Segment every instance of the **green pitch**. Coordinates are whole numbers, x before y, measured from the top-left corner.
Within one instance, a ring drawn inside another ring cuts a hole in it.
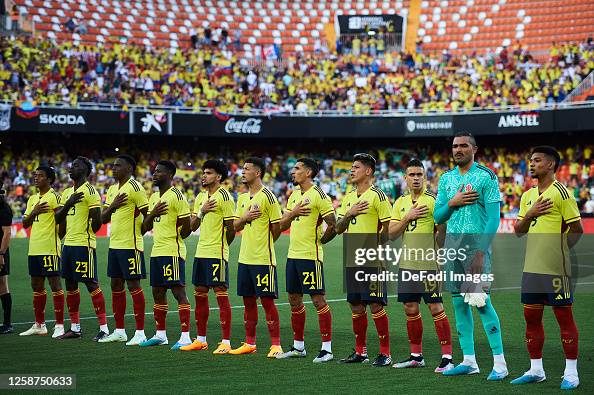
[[[501,383],[487,383],[486,377],[492,366],[490,350],[479,319],[475,313],[475,332],[477,356],[482,374],[468,377],[447,378],[432,372],[440,360],[440,352],[431,317],[426,306],[421,309],[424,322],[424,352],[428,367],[423,369],[399,370],[388,368],[379,369],[366,365],[339,365],[335,361],[324,364],[311,363],[319,350],[320,340],[316,313],[312,305],[307,303],[306,345],[308,358],[278,361],[267,359],[269,339],[262,308],[257,334],[258,352],[252,355],[236,356],[215,356],[211,354],[220,338],[218,310],[211,310],[208,329],[209,351],[173,352],[167,346],[144,349],[116,344],[98,344],[91,341],[98,328],[89,296],[84,286],[81,290],[81,313],[84,336],[81,340],[58,341],[48,337],[19,337],[17,333],[25,330],[33,323],[32,300],[26,261],[27,239],[12,240],[10,287],[13,297],[13,320],[16,334],[0,336],[0,373],[60,373],[77,375],[77,389],[90,392],[139,392],[304,393],[320,392],[335,393],[376,392],[421,393],[467,393],[471,391],[486,393],[558,393],[564,366],[564,358],[559,338],[559,330],[551,310],[547,309],[544,319],[547,338],[544,353],[544,363],[547,374],[547,382],[517,387],[510,385],[508,380]],[[336,360],[350,354],[354,341],[351,326],[351,313],[342,293],[341,242],[339,237],[325,248],[325,270],[327,293],[333,316],[333,349]],[[493,300],[502,322],[505,351],[512,379],[520,375],[530,366],[524,342],[524,319],[517,291],[494,292]],[[594,345],[591,308],[594,304],[594,293],[577,293],[574,311],[580,333],[580,353],[579,368],[581,383],[578,393],[594,393]],[[284,347],[292,345],[290,310],[284,290],[284,265],[288,243],[287,236],[281,236],[276,248],[279,267],[281,339]],[[390,298],[389,311],[393,360],[404,359],[408,354],[405,314],[394,298]],[[235,273],[240,239],[232,244],[230,298],[233,307],[232,346],[237,347],[244,338],[243,315],[240,298],[235,295]],[[98,244],[98,257],[101,285],[107,300],[107,312],[111,313],[109,280],[106,276],[107,239],[99,239]],[[179,323],[175,300],[169,296],[168,336],[171,345],[179,338]],[[144,286],[147,303],[146,332],[149,337],[154,334],[151,292],[147,281]],[[461,358],[449,295],[446,298],[446,309],[452,325],[455,361],[460,362]],[[368,333],[370,357],[378,353],[378,344],[373,322],[370,316]],[[127,335],[134,334],[134,317],[126,316]],[[48,286],[47,320],[53,319],[53,306]],[[192,237],[187,243],[191,255],[195,252],[196,238]],[[186,267],[187,284],[191,283],[191,264]],[[217,307],[216,300],[211,294],[210,307]],[[131,299],[128,295],[127,312],[132,312]],[[192,288],[186,290],[193,306]],[[193,313],[191,335],[195,336]],[[110,330],[114,328],[113,318],[109,318]],[[49,323],[50,336],[54,323]],[[146,248],[150,251],[150,239]]]

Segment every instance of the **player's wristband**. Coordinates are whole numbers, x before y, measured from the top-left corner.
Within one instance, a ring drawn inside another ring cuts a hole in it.
[[[201,210],[200,210],[198,214],[198,218],[201,219],[203,218],[204,214]]]

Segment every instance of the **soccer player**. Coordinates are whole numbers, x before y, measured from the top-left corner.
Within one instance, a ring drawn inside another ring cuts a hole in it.
[[[97,341],[108,335],[109,331],[106,318],[105,299],[98,282],[96,255],[96,233],[101,227],[100,211],[101,201],[98,191],[89,183],[88,178],[92,171],[92,163],[85,157],[79,156],[72,162],[69,174],[74,183],[72,187],[66,189],[61,196],[59,207],[55,214],[55,220],[57,224],[65,224],[65,231],[64,246],[62,250],[62,276],[65,280],[67,293],[66,300],[71,321],[71,328],[57,339],[67,339],[78,338],[82,336],[79,311],[80,301],[79,282],[84,282],[91,297],[100,328],[98,333],[92,340]]]
[[[452,344],[450,324],[442,303],[441,285],[435,281],[402,281],[405,271],[418,276],[421,272],[437,274],[439,270],[435,260],[427,260],[419,257],[415,259],[401,260],[399,264],[399,280],[398,301],[402,303],[407,317],[407,329],[410,348],[410,358],[395,364],[394,368],[405,368],[424,367],[425,363],[422,352],[422,346],[423,324],[419,308],[419,304],[422,298],[429,308],[433,317],[436,332],[441,345],[442,359],[435,371],[439,373],[454,367],[452,363]],[[407,165],[405,171],[405,179],[409,193],[398,198],[393,207],[389,231],[391,241],[402,236],[402,247],[411,250],[429,252],[435,250],[436,246],[435,232],[445,233],[445,225],[436,226],[433,217],[436,196],[425,188],[426,181],[425,170],[422,162],[417,159],[412,159]]]
[[[476,306],[494,357],[494,367],[486,380],[501,380],[509,374],[504,356],[500,321],[488,294],[488,283],[478,289],[466,292],[466,284],[450,280],[450,274],[468,274],[477,275],[490,273],[490,244],[499,226],[500,210],[499,182],[496,175],[489,169],[475,162],[474,158],[478,149],[474,137],[469,133],[460,133],[454,137],[452,145],[453,156],[456,167],[444,173],[439,180],[438,193],[434,211],[434,216],[436,224],[443,224],[447,222],[446,247],[460,239],[466,240],[469,246],[466,250],[467,259],[447,260],[445,269],[447,273],[445,285],[446,290],[452,292],[457,331],[459,335],[460,343],[464,357],[463,362],[454,368],[444,371],[444,375],[451,376],[480,373],[476,360],[474,346],[474,326],[471,306]]]
[[[336,221],[331,200],[313,181],[319,170],[315,160],[308,158],[300,158],[292,169],[292,181],[294,185],[298,186],[291,195],[287,204],[287,209],[280,222],[281,231],[291,228],[286,271],[286,286],[291,307],[291,323],[294,334],[293,345],[288,352],[278,355],[277,359],[306,356],[304,341],[304,332],[306,316],[305,307],[303,303],[303,294],[309,294],[317,311],[320,331],[322,339],[322,348],[318,355],[313,361],[316,363],[329,361],[333,359],[331,344],[332,326],[332,317],[330,308],[325,299],[325,285],[323,269],[323,250],[322,245],[333,239],[336,235],[334,228]],[[324,221],[328,227],[323,232],[322,225]]]
[[[52,337],[56,338],[64,334],[64,293],[62,289],[60,275],[60,241],[58,229],[54,215],[59,206],[61,196],[50,186],[54,183],[56,176],[54,169],[48,166],[39,166],[34,173],[34,182],[39,192],[29,197],[23,221],[23,228],[31,228],[29,241],[28,264],[33,292],[33,305],[35,317],[35,322],[31,328],[21,333],[20,336],[39,335],[44,335],[48,333],[45,322],[45,310],[47,295],[44,284],[46,276],[52,292],[55,318],[56,322]]]
[[[11,322],[12,300],[8,284],[8,276],[10,272],[10,263],[9,244],[11,236],[12,211],[5,198],[6,192],[2,189],[0,183],[0,299],[3,310],[3,325],[0,326],[0,334],[8,334],[13,332],[13,328]]]
[[[372,184],[376,163],[375,158],[369,154],[361,153],[354,156],[350,174],[352,183],[356,187],[343,198],[338,213],[339,218],[336,225],[336,234],[345,233],[374,235],[379,244],[387,241],[390,217],[391,206],[385,193]],[[348,357],[341,360],[340,363],[364,363],[369,362],[366,345],[367,319],[367,306],[370,307],[380,343],[380,352],[371,365],[378,367],[389,366],[392,362],[389,335],[389,323],[387,314],[384,308],[387,304],[386,282],[378,281],[369,284],[370,292],[348,293],[347,297],[352,313],[352,322],[356,345],[354,352]]]
[[[130,155],[120,155],[115,159],[112,170],[114,178],[117,182],[108,189],[106,200],[106,205],[101,212],[101,220],[105,225],[111,221],[110,240],[108,256],[108,275],[111,279],[112,299],[112,306],[116,327],[113,333],[98,342],[104,343],[111,342],[124,342],[128,340],[125,330],[124,319],[126,308],[126,294],[124,286],[126,282],[132,298],[136,328],[135,335],[125,345],[137,345],[146,340],[146,336],[144,332],[145,312],[145,299],[140,280],[146,278],[146,271],[144,259],[143,237],[141,232],[142,220],[146,215],[148,210],[148,201],[146,192],[141,183],[132,178],[137,163]]]
[[[222,340],[212,354],[227,354],[230,350],[231,309],[228,294],[229,282],[228,277],[229,246],[235,238],[235,231],[233,225],[235,213],[235,203],[233,197],[221,184],[226,178],[228,174],[227,166],[221,161],[217,160],[207,160],[202,167],[203,172],[201,182],[203,189],[196,198],[192,214],[191,223],[192,230],[201,229],[193,267],[193,283],[195,287],[194,293],[196,302],[195,313],[197,332],[197,339],[191,344],[180,349],[186,351],[207,349],[206,331],[209,313],[208,295],[209,287],[214,290],[219,308],[219,312],[222,335]]]
[[[526,252],[523,272],[521,301],[524,305],[524,315],[526,322],[526,342],[530,358],[530,369],[520,377],[512,380],[511,384],[522,384],[540,382],[546,379],[542,361],[542,352],[544,344],[544,329],[542,319],[545,304],[551,306],[560,328],[562,344],[566,359],[566,365],[560,389],[573,389],[579,387],[579,380],[577,368],[578,346],[578,332],[572,312],[573,294],[570,284],[571,270],[569,259],[569,249],[575,245],[583,232],[578,208],[574,197],[562,184],[555,180],[555,173],[559,167],[560,155],[553,147],[539,146],[532,150],[529,169],[531,176],[538,180],[538,184],[524,193],[521,198],[520,210],[514,230],[519,237],[528,233]]]
[[[237,203],[236,216],[234,223],[235,232],[242,231],[241,244],[238,265],[238,295],[243,297],[244,307],[244,321],[246,333],[246,340],[239,348],[233,349],[228,353],[233,355],[256,353],[256,330],[258,319],[257,297],[259,297],[266,316],[266,320],[271,340],[271,345],[267,357],[274,358],[283,352],[280,343],[280,327],[278,311],[274,301],[278,296],[276,262],[274,243],[280,235],[281,208],[275,196],[262,182],[266,166],[263,159],[253,157],[245,160],[243,167],[242,182],[249,188],[248,192],[239,195]]]
[[[156,335],[151,338],[139,344],[144,347],[148,346],[167,345],[168,341],[166,333],[166,318],[168,310],[167,299],[167,291],[169,287],[178,303],[178,311],[181,327],[181,335],[179,339],[171,349],[176,350],[191,343],[189,332],[190,312],[190,306],[185,291],[185,266],[186,248],[184,240],[191,234],[190,221],[190,211],[188,203],[181,191],[171,184],[177,168],[171,161],[162,160],[157,163],[153,176],[154,184],[160,189],[151,195],[149,202],[149,213],[144,218],[142,226],[142,234],[153,229],[153,245],[151,253],[150,266],[151,273],[150,280],[154,301],[154,316],[156,324]]]

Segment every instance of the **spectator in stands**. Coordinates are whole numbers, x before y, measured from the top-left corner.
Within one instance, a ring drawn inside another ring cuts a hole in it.
[[[11,30],[13,31],[17,31],[19,30],[19,26],[20,12],[16,4],[12,6],[12,9],[10,14],[11,24]]]
[[[242,34],[240,28],[239,30],[238,28],[234,30],[234,47],[235,51],[240,51],[241,49],[241,38]]]

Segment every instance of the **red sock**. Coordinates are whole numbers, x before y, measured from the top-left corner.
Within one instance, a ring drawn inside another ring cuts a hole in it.
[[[194,291],[195,301],[195,318],[198,336],[206,336],[207,329],[207,325],[209,314],[209,310],[208,293]]]
[[[280,326],[278,310],[272,297],[260,297],[261,303],[265,311],[267,325],[269,332],[271,340],[271,345],[276,346],[280,346]]]
[[[76,324],[80,324],[80,317],[79,313],[80,301],[80,292],[78,288],[77,290],[73,291],[67,291],[66,300],[70,319],[72,323]]]
[[[156,330],[166,330],[166,318],[168,310],[168,305],[166,304],[154,304],[153,309],[155,322],[156,324]]]
[[[391,355],[390,347],[389,330],[389,323],[388,319],[387,314],[383,308],[376,313],[372,314],[372,315],[378,335],[380,344],[380,353],[387,356]]]
[[[291,323],[294,335],[294,340],[299,341],[304,341],[304,334],[306,315],[305,306],[302,304],[301,306],[296,308],[292,307],[291,310]]]
[[[256,329],[258,318],[257,298],[254,296],[252,297],[243,297],[244,307],[245,305],[244,316],[244,324],[246,332],[246,343],[252,345],[256,345]]]
[[[45,288],[42,292],[33,292],[33,303],[35,319],[36,323],[40,325],[45,323],[45,310],[47,295]]]
[[[55,319],[57,325],[64,325],[64,291],[60,290],[56,292],[52,292],[54,309]]]
[[[433,318],[436,332],[441,346],[442,355],[447,354],[452,355],[452,341],[451,330],[449,320],[444,310],[443,310],[435,314],[433,314]]]
[[[112,291],[112,309],[114,314],[115,324],[116,329],[124,329],[125,327],[124,323],[124,319],[126,308],[126,294],[125,289],[121,291]]]
[[[332,337],[332,316],[331,311],[329,305],[326,305],[317,311],[319,324],[320,333],[321,333],[322,342],[331,341]]]
[[[232,316],[228,293],[227,291],[216,292],[217,301],[220,311],[220,320],[222,335],[222,339],[229,340],[230,336],[231,322]]]
[[[542,318],[543,318],[544,305],[524,304],[524,314],[526,325],[525,339],[530,357],[532,359],[541,359],[545,336]]]
[[[578,356],[578,332],[572,312],[572,305],[567,306],[553,306],[553,310],[560,328],[561,335],[561,339],[566,359],[576,360]]]
[[[95,291],[91,292],[91,297],[92,301],[99,323],[99,325],[103,325],[107,324],[106,313],[106,309],[104,296],[100,288],[97,288]]]
[[[178,307],[178,311],[181,327],[181,332],[189,332],[190,324],[190,314],[191,308],[190,304],[179,304]]]
[[[362,312],[364,313],[358,314],[352,313],[352,324],[356,342],[355,349],[356,353],[361,354],[359,355],[367,354],[366,344],[367,326],[368,328],[367,312]]]
[[[136,330],[144,330],[145,318],[145,299],[143,291],[140,287],[139,289],[131,292],[131,295],[133,302],[134,315],[136,324]]]

